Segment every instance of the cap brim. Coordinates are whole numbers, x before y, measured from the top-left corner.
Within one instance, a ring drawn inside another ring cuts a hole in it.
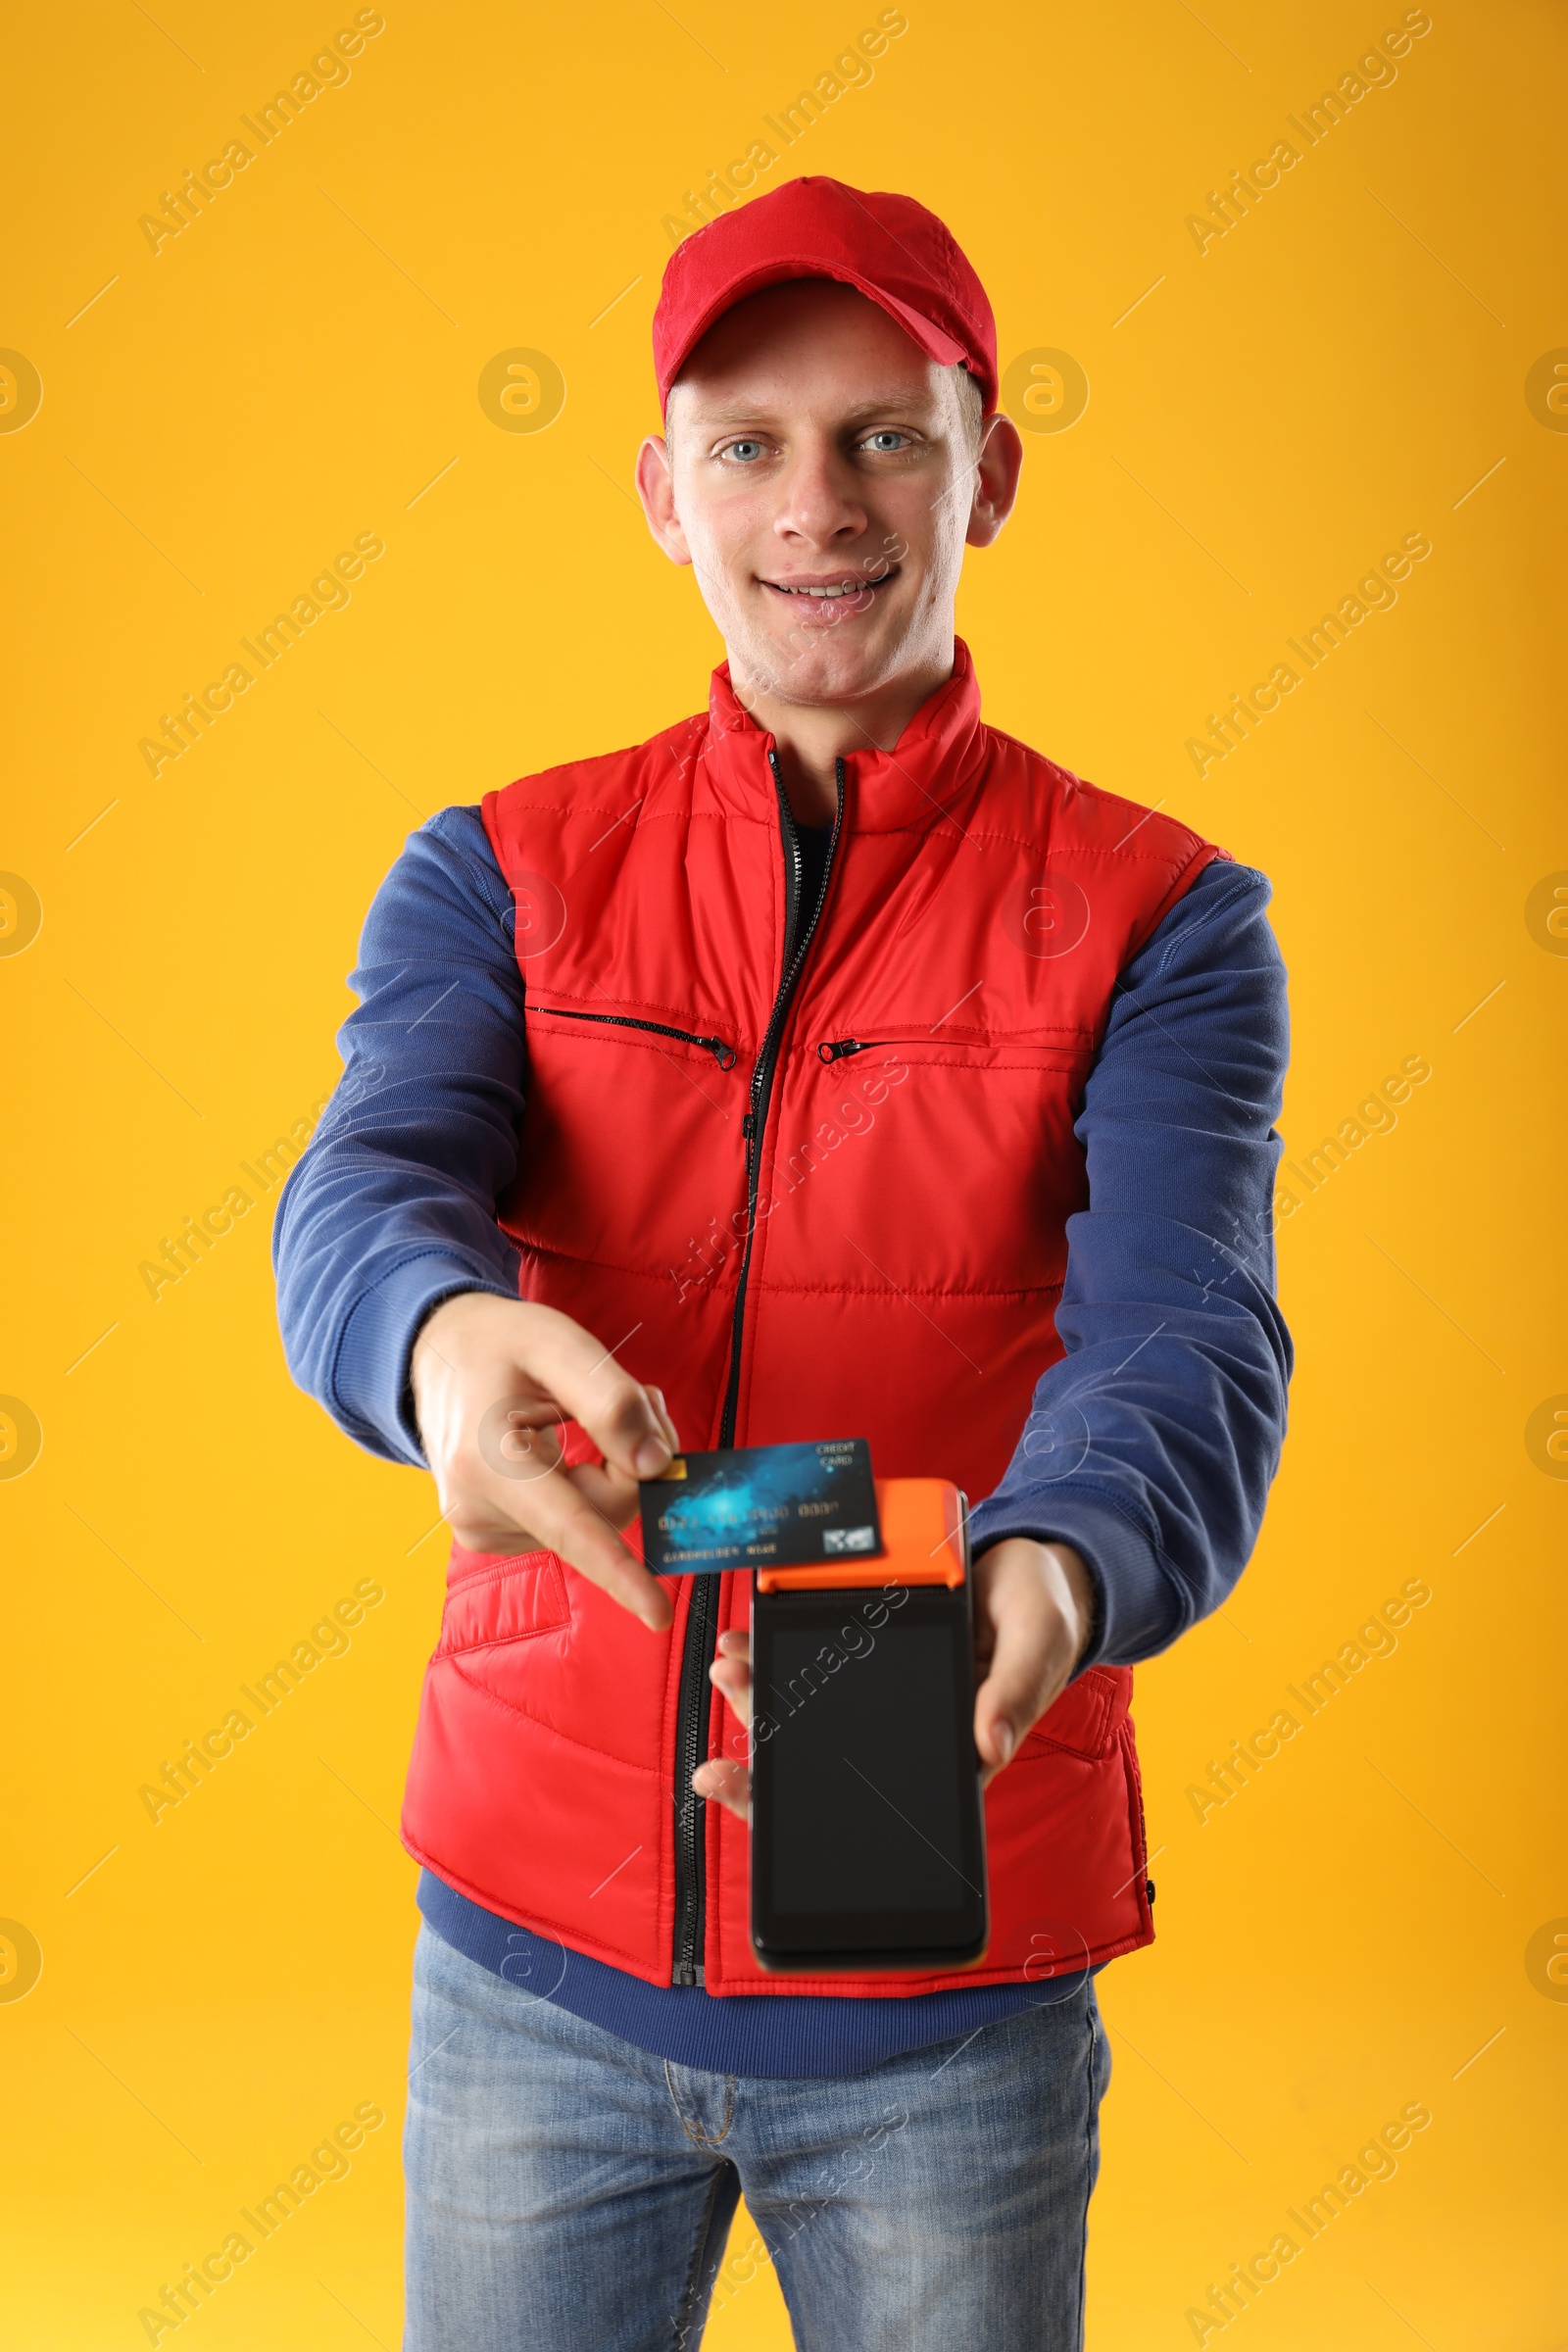
[[[678,355],[672,360],[661,388],[665,397],[695,348],[716,321],[739,302],[768,286],[800,278],[821,278],[849,284],[888,314],[925,355],[941,366],[955,366],[968,357],[965,347],[916,311],[860,274],[843,267],[834,267],[812,256],[775,258],[737,274],[734,280],[714,296],[696,321]]]

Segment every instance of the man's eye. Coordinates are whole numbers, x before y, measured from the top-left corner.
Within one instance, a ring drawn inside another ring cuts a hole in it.
[[[907,436],[891,428],[887,428],[873,433],[867,437],[865,446],[878,454],[889,454],[907,443]]]
[[[763,455],[763,445],[756,439],[742,439],[726,445],[723,455],[747,464],[755,462]]]

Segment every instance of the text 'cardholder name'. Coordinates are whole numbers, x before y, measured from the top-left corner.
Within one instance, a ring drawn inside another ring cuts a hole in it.
[[[659,1573],[708,1573],[875,1556],[883,1547],[867,1440],[849,1439],[686,1453],[675,1457],[663,1477],[643,1482],[640,1496],[645,1561]]]

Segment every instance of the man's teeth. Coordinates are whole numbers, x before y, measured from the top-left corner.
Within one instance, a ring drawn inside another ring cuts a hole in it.
[[[858,593],[862,583],[854,583],[823,587],[796,587],[775,583],[785,593],[821,598],[837,598]]]

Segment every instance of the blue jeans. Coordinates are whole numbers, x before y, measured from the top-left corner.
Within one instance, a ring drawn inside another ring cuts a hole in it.
[[[767,2263],[774,2265],[801,2352],[1080,2352],[1087,2209],[1099,2166],[1098,2113],[1110,2066],[1091,1978],[1063,2000],[1041,1984],[1042,2006],[843,2079],[770,2079],[699,2073],[654,2056],[466,1959],[423,1925],[417,1940],[405,2160],[408,2191],[408,2318],[403,2352],[696,2352],[709,2310],[728,2306]],[[759,2235],[725,2262],[727,2230],[742,2193]]]

